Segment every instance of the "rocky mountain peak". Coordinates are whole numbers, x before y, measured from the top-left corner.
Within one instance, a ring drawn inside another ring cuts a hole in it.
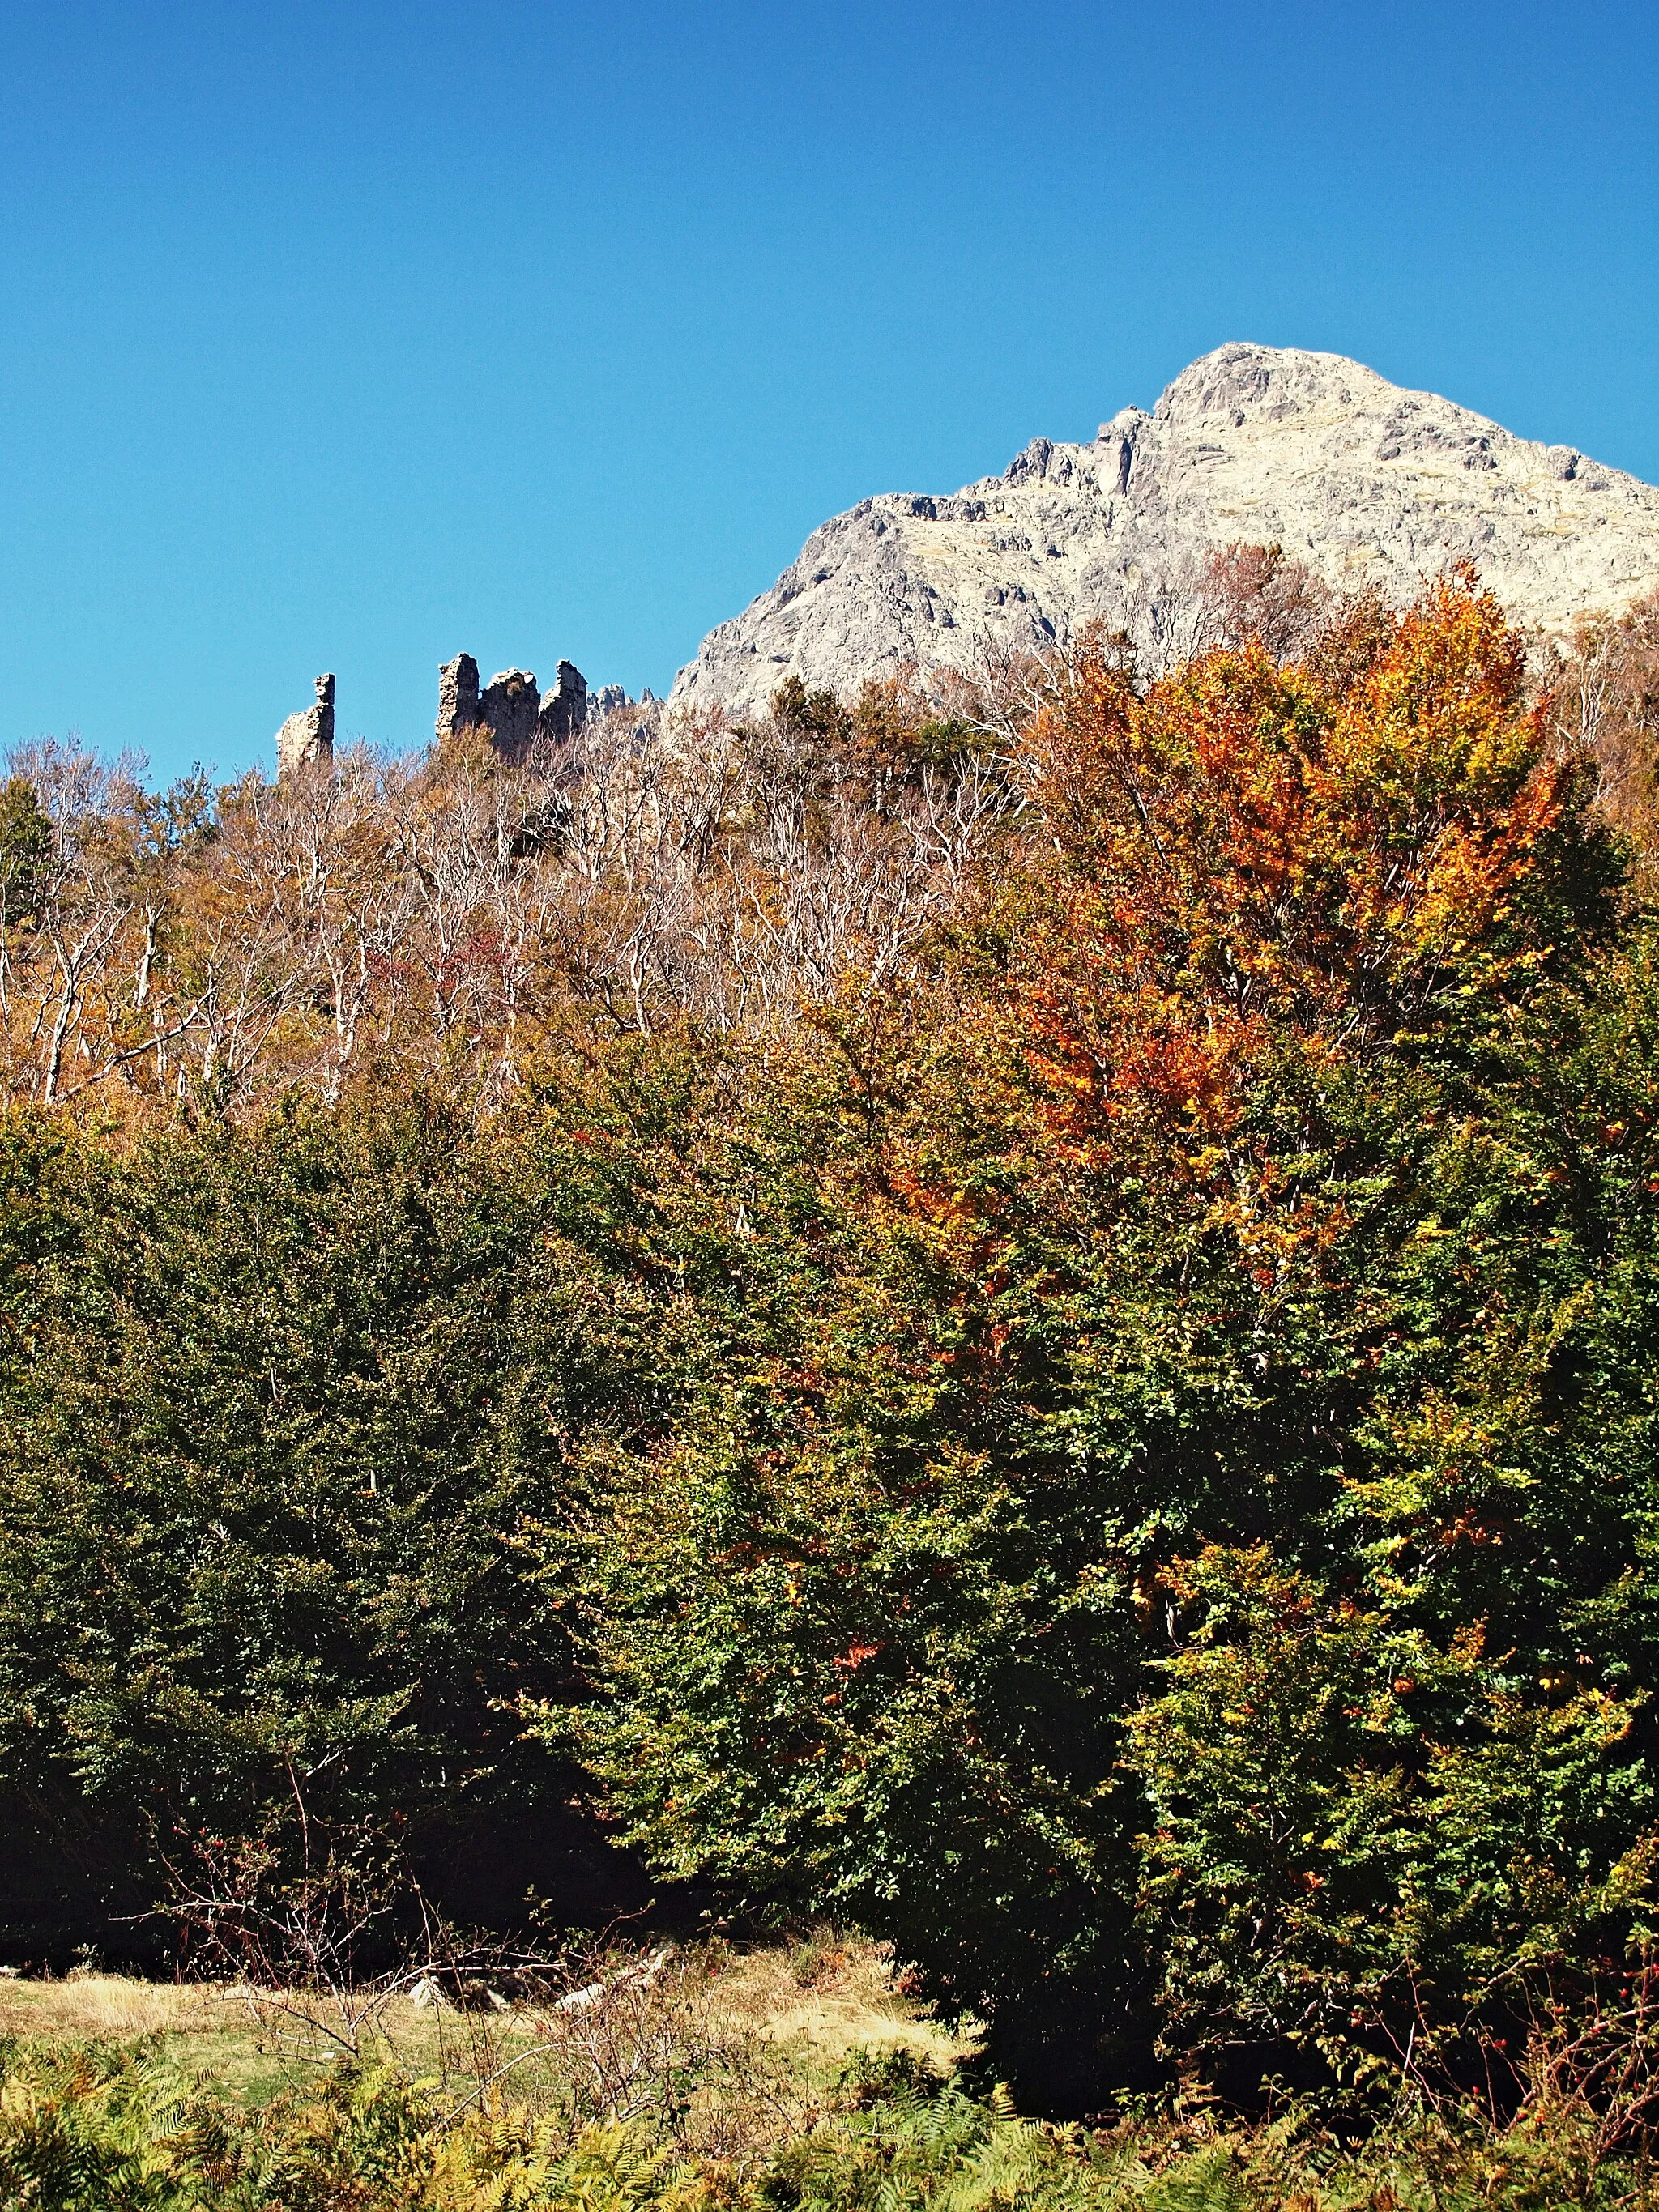
[[[1239,343],[1224,345],[1184,368],[1148,411],[1126,405],[1086,445],[1035,438],[1003,473],[949,495],[880,494],[821,526],[775,586],[711,634],[677,682],[671,704],[753,711],[789,676],[845,692],[904,665],[968,666],[988,647],[1018,650],[1066,641],[1091,619],[1127,629],[1152,663],[1176,649],[1197,576],[1208,556],[1231,545],[1277,544],[1335,591],[1370,587],[1402,605],[1451,563],[1472,560],[1516,621],[1540,635],[1565,635],[1582,616],[1614,609],[1659,583],[1659,490],[1565,447],[1538,445],[1437,395],[1401,389],[1363,364],[1329,354]]]
[[[1296,416],[1327,411],[1361,412],[1385,408],[1398,389],[1370,368],[1340,356],[1246,343],[1230,343],[1193,362],[1166,388],[1153,410],[1153,419],[1162,425],[1209,425],[1244,431],[1254,417],[1265,423],[1282,423]]]

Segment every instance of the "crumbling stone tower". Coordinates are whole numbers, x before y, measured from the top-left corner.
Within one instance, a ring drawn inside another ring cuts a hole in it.
[[[440,743],[479,725],[479,682],[477,665],[471,654],[462,653],[440,668],[440,692],[436,732]]]
[[[536,734],[540,703],[538,684],[533,672],[515,669],[496,674],[479,696],[479,720],[489,732],[493,747],[506,761],[517,764],[526,756]]]
[[[505,759],[516,764],[525,760],[538,736],[562,744],[574,735],[586,720],[588,696],[586,680],[574,665],[564,659],[558,662],[555,686],[544,698],[533,672],[517,669],[501,672],[481,690],[477,661],[465,653],[441,667],[436,734],[441,744],[471,728],[487,729],[493,748]]]
[[[331,763],[335,717],[335,676],[327,672],[314,679],[316,699],[313,707],[288,716],[276,738],[278,781],[312,768],[328,768]]]
[[[542,700],[538,726],[543,735],[556,740],[567,740],[582,727],[587,717],[589,691],[582,673],[569,660],[561,659],[556,665],[555,687]]]

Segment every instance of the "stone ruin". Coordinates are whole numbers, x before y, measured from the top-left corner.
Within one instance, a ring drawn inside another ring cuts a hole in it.
[[[326,768],[331,763],[335,716],[334,702],[335,676],[327,672],[314,679],[315,702],[311,708],[288,716],[276,738],[278,779],[284,779],[307,769]]]
[[[440,744],[468,729],[485,729],[494,749],[511,763],[523,762],[538,737],[561,744],[574,736],[588,717],[588,692],[585,678],[569,660],[558,662],[554,688],[541,695],[534,672],[516,669],[501,672],[481,690],[477,661],[464,653],[441,667],[436,732]]]
[[[544,696],[532,672],[518,669],[501,672],[481,690],[477,663],[464,653],[441,667],[437,737],[441,742],[471,728],[486,731],[493,748],[508,763],[522,763],[538,738],[565,743],[582,727],[591,711],[588,688],[581,672],[568,659],[558,662],[554,687]],[[331,672],[315,678],[316,704],[286,719],[276,739],[278,781],[331,764],[335,720],[335,677]],[[599,695],[602,706],[626,695],[612,685]]]

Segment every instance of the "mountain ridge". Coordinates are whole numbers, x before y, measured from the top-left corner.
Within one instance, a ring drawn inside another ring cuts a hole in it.
[[[671,706],[752,711],[787,677],[844,691],[912,662],[923,669],[969,665],[987,649],[1021,651],[1066,642],[1090,620],[1129,631],[1144,658],[1162,661],[1182,648],[1182,620],[1204,557],[1232,544],[1278,544],[1336,591],[1371,587],[1398,605],[1450,564],[1472,560],[1515,621],[1534,634],[1564,636],[1582,616],[1613,611],[1659,583],[1659,489],[1566,446],[1543,446],[1434,393],[1408,391],[1343,356],[1233,342],[1197,359],[1170,384],[1152,410],[1121,408],[1087,444],[1033,439],[1003,471],[947,495],[878,493],[819,526],[774,586],[708,635],[675,683]]]

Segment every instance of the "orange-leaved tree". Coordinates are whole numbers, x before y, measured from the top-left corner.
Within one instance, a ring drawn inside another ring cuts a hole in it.
[[[1659,1094],[1655,986],[1584,763],[1528,705],[1521,643],[1468,577],[1283,668],[1255,647],[1213,653],[1142,688],[1109,646],[1085,646],[1054,673],[1011,764],[1025,793],[1017,848],[939,939],[932,975],[837,1003],[820,1057],[799,1050],[754,1074],[727,1167],[728,1256],[701,1405],[642,1469],[603,1580],[615,1696],[592,1738],[641,1840],[668,1866],[793,1886],[888,1935],[940,2000],[991,2017],[1004,2062],[1087,2095],[1144,2066],[1177,1982],[1184,2035],[1268,2054],[1337,2016],[1385,2045],[1399,1989],[1444,2008],[1497,2007],[1495,1959],[1547,1954],[1576,1927],[1599,1956],[1635,1929],[1653,1802],[1636,1687],[1659,1677],[1659,1616],[1646,1601],[1648,1372],[1659,1340],[1653,1127],[1624,1098]],[[1285,1897],[1315,1893],[1329,1832],[1284,1832],[1275,1806],[1336,1804],[1345,1842],[1340,1930],[1310,1912],[1272,1920],[1273,1957],[1229,1965],[1264,1863]],[[1199,1683],[1250,1680],[1296,1659],[1279,1708],[1304,1697],[1332,1725],[1247,1734],[1238,1758],[1206,1757]],[[1341,1782],[1365,1724],[1351,1684],[1412,1656],[1413,1686],[1362,1686],[1389,1731],[1367,1778]],[[1275,1591],[1291,1591],[1319,1636],[1261,1629]],[[1398,1805],[1400,1835],[1368,1840],[1365,1805]],[[1166,1672],[1200,1638],[1205,1666]]]
[[[1249,1085],[1287,1049],[1352,1059],[1500,1020],[1551,964],[1571,960],[1609,925],[1616,857],[1586,809],[1590,765],[1525,706],[1523,649],[1491,598],[1455,580],[1438,585],[1402,617],[1370,667],[1339,692],[1316,665],[1279,667],[1260,647],[1206,655],[1139,696],[1109,653],[1085,647],[1035,718],[1022,748],[1032,803],[1054,859],[1036,878],[1021,1007],[1056,1132],[1111,1150],[1111,1132],[1152,1113],[1164,1133],[1219,1138],[1243,1111]]]

